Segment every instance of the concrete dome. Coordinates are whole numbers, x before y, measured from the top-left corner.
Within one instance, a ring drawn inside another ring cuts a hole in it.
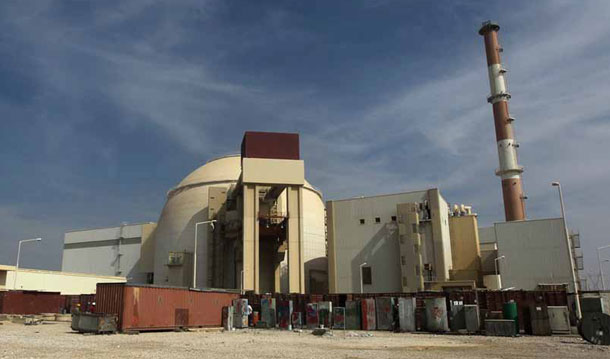
[[[175,187],[168,192],[166,203],[159,218],[155,234],[155,262],[154,283],[161,285],[175,285],[180,282],[180,278],[173,278],[168,268],[168,257],[170,252],[187,252],[192,253],[194,249],[195,223],[208,220],[208,191],[210,187],[223,187],[228,188],[237,183],[241,174],[241,155],[230,155],[211,160],[188,175]],[[325,222],[325,209],[321,192],[306,181],[303,193],[303,208],[304,254],[306,265],[306,275],[311,268],[319,272],[326,271],[325,265],[326,249],[324,220]],[[197,285],[204,288],[206,282],[208,267],[205,262],[208,258],[207,231],[200,226],[198,245]]]
[[[227,183],[225,182],[237,183],[238,180],[241,174],[241,156],[238,154],[233,154],[216,158],[209,161],[186,176],[174,189],[170,190],[169,195],[176,191],[185,187],[189,187],[201,185],[207,185],[215,183]],[[306,179],[304,187],[316,193],[321,197],[322,193],[308,182]]]
[[[187,186],[216,182],[237,181],[241,172],[241,159],[240,155],[229,155],[213,159],[195,170],[188,175],[177,185],[176,189]]]

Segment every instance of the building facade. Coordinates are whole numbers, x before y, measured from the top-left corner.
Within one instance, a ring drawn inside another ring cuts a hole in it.
[[[102,276],[89,274],[64,272],[21,268],[17,270],[15,266],[10,266],[0,265],[0,291],[9,290],[19,290],[49,292],[58,292],[64,295],[95,294],[97,283],[125,283],[126,277],[108,276]]]
[[[427,289],[432,283],[449,281],[452,262],[449,222],[449,207],[437,188],[420,191],[331,201],[327,201],[327,226],[329,265],[329,292],[334,293],[379,292],[410,292]]]
[[[497,251],[494,258],[488,258],[488,271],[496,260],[501,281],[500,288],[512,288],[524,290],[537,290],[539,285],[567,285],[570,291],[574,290],[573,280],[570,271],[570,259],[566,242],[564,222],[562,218],[543,219],[495,223],[493,227],[479,228],[479,233],[484,240],[483,245],[488,246],[496,245]],[[582,261],[578,260],[575,269],[578,284],[579,272],[582,267]],[[573,255],[577,258],[581,257],[577,249],[572,246]]]
[[[153,283],[154,242],[152,238],[156,227],[156,223],[142,223],[140,224],[127,224],[115,227],[73,231],[65,233],[62,263],[62,271],[67,272],[83,273],[104,276],[114,276],[125,277],[130,283]]]

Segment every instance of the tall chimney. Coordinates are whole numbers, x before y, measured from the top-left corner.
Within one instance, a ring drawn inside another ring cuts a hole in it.
[[[519,145],[515,142],[512,125],[514,119],[509,114],[508,101],[511,97],[507,90],[505,79],[506,70],[502,66],[500,56],[502,49],[498,41],[499,25],[490,21],[485,21],[479,31],[484,38],[491,94],[486,101],[492,104],[499,160],[499,167],[496,171],[496,175],[501,177],[505,214],[506,221],[525,220],[525,208],[521,177],[524,168],[518,164],[516,149]]]

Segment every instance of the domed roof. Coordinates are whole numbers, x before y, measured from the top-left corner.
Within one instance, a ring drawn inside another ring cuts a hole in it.
[[[221,182],[237,182],[241,174],[241,154],[233,154],[216,158],[209,161],[189,174],[174,188],[170,192],[170,193],[181,188]],[[306,179],[304,187],[317,193],[322,196],[321,192],[310,184]]]
[[[198,184],[213,182],[237,181],[241,173],[241,156],[238,154],[234,154],[212,159],[202,166],[198,168],[185,177],[176,187],[178,188]]]

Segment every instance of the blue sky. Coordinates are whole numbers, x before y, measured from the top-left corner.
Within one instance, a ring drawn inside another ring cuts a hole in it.
[[[491,107],[485,101],[489,91],[482,38],[476,32],[484,19],[499,21],[513,115],[522,165],[529,218],[559,216],[557,192],[549,183],[557,179],[563,182],[569,225],[580,230],[588,273],[597,273],[595,248],[609,243],[610,159],[607,148],[610,131],[610,30],[608,1],[357,1],[38,1],[2,1],[0,7],[0,263],[13,263],[18,239],[42,236],[43,243],[24,248],[22,265],[43,268],[60,268],[63,233],[70,229],[118,225],[122,222],[157,221],[167,190],[209,158],[237,151],[244,130],[300,132],[308,179],[330,199],[438,187],[450,202],[473,204],[483,226],[503,219],[500,183],[494,172],[497,162]]]

